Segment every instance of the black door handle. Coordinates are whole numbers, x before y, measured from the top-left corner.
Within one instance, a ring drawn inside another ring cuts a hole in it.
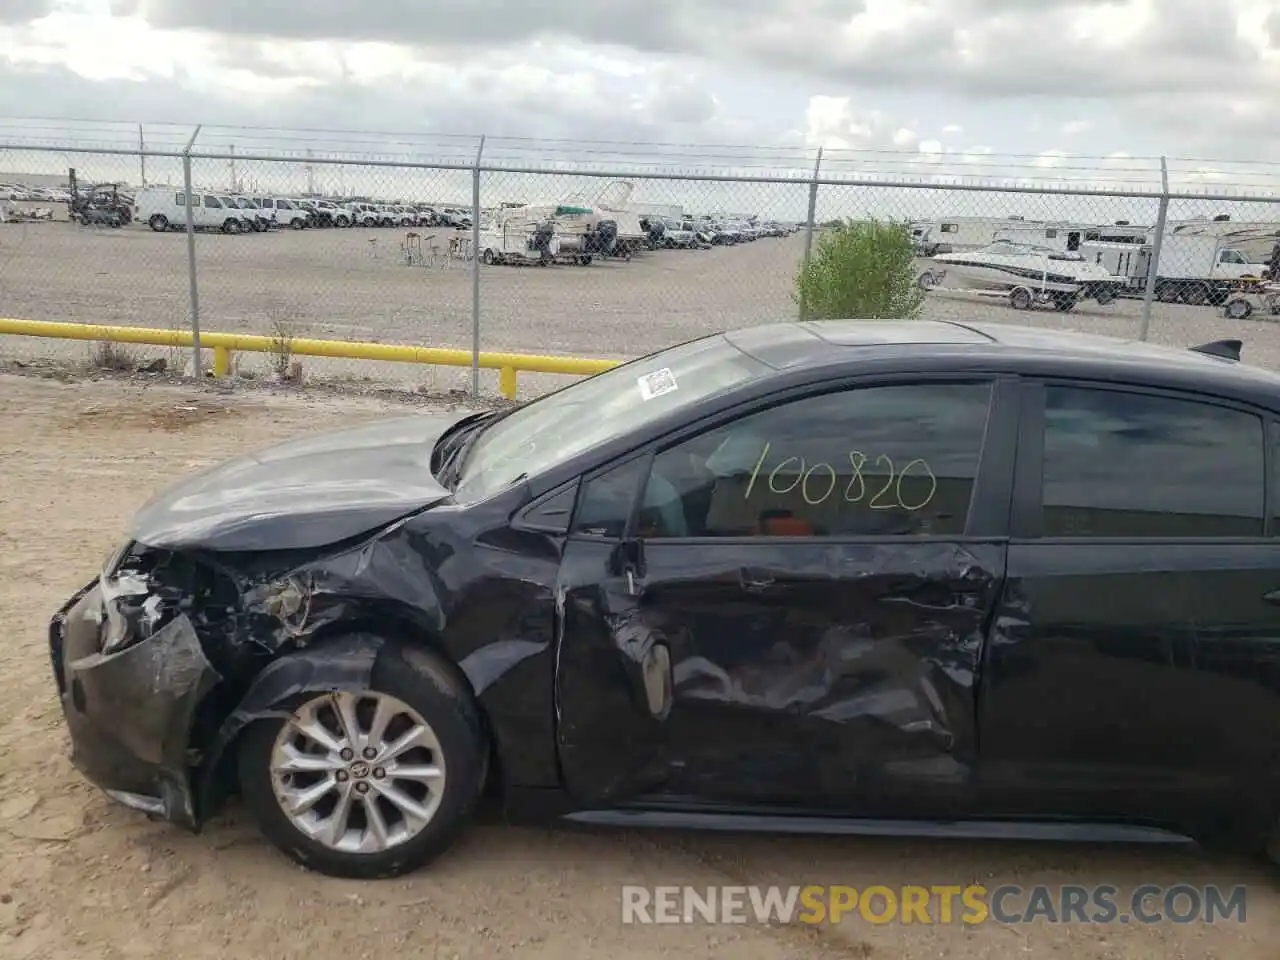
[[[1280,589],[1276,589],[1264,594],[1262,598],[1264,602],[1277,605],[1280,605]]]
[[[761,571],[748,568],[739,568],[739,585],[745,592],[759,594],[767,591],[776,583],[775,579]]]

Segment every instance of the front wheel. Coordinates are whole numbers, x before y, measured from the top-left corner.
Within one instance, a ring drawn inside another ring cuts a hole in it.
[[[445,661],[424,649],[385,647],[376,662],[368,690],[301,693],[282,705],[289,718],[259,721],[247,730],[238,754],[239,779],[246,801],[266,837],[282,852],[305,867],[331,876],[359,879],[389,878],[415,871],[449,847],[465,827],[483,787],[489,750],[474,700],[462,677]]]
[[[152,230],[158,232],[164,232],[168,230],[169,224],[166,217],[160,214],[156,214],[151,217],[149,221],[149,225]]]

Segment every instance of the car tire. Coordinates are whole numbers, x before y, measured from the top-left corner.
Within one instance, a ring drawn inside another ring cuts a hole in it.
[[[382,849],[358,850],[342,849],[318,839],[285,811],[277,792],[295,787],[280,784],[273,770],[273,760],[287,750],[293,721],[274,717],[251,724],[241,739],[237,759],[241,791],[264,836],[281,852],[304,867],[329,876],[353,879],[391,878],[415,871],[448,849],[466,827],[484,787],[488,770],[489,744],[477,705],[461,673],[444,659],[426,649],[387,644],[379,655],[367,690],[349,694],[317,691],[296,695],[280,706],[294,715],[324,716],[333,697],[349,696],[361,705],[356,713],[368,730],[370,714],[378,703],[408,710],[391,721],[425,725],[433,748],[407,764],[421,770],[427,764],[442,772],[440,790],[409,798],[433,810],[414,834]],[[392,785],[405,798],[405,782],[418,787],[425,783],[395,777],[390,761],[382,778],[374,780],[380,769],[375,758],[363,763],[359,754],[352,756],[347,778],[351,808],[359,811],[344,822],[356,825],[344,833],[344,844],[349,847],[358,828],[362,844],[374,836],[364,812],[371,804],[381,812],[385,827],[408,829],[408,820],[396,820],[401,810],[379,791]],[[381,745],[404,735],[397,726],[388,726]],[[355,792],[363,783],[368,792],[358,797]],[[311,812],[320,810],[323,803],[316,803]]]
[[[485,249],[482,256],[482,262],[487,265],[494,265],[496,258],[493,249]]]
[[[169,223],[166,217],[159,214],[152,216],[148,222],[151,229],[156,232],[166,232],[169,227]]]
[[[290,227],[295,230],[301,230],[306,226],[305,221],[301,218],[294,217],[290,222]]]
[[[1243,320],[1247,319],[1252,315],[1253,309],[1248,300],[1242,298],[1238,298],[1227,302],[1224,308],[1224,313],[1226,317],[1236,320]]]
[[[1209,300],[1210,292],[1208,288],[1203,284],[1196,283],[1187,287],[1183,295],[1183,299],[1187,304],[1198,306],[1203,305]]]

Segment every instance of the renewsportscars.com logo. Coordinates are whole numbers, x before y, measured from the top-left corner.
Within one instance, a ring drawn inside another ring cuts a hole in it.
[[[1183,884],[1167,886],[1141,885],[1126,893],[1111,885],[1058,887],[1003,885],[988,889],[982,885],[830,886],[726,886],[697,888],[688,886],[624,886],[621,892],[622,922],[626,924],[825,924],[855,920],[873,924],[1025,924],[1034,923],[1071,924],[1244,923],[1246,916],[1247,887],[1224,888]]]

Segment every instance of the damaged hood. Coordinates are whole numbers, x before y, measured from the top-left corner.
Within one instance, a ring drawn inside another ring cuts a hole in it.
[[[161,549],[197,548],[221,551],[283,550],[317,548],[368,532],[447,498],[450,492],[436,481],[428,468],[434,442],[464,414],[443,416],[421,415],[374,422],[367,425],[311,435],[233,459],[177,483],[147,503],[135,516],[129,535],[132,540]]]

